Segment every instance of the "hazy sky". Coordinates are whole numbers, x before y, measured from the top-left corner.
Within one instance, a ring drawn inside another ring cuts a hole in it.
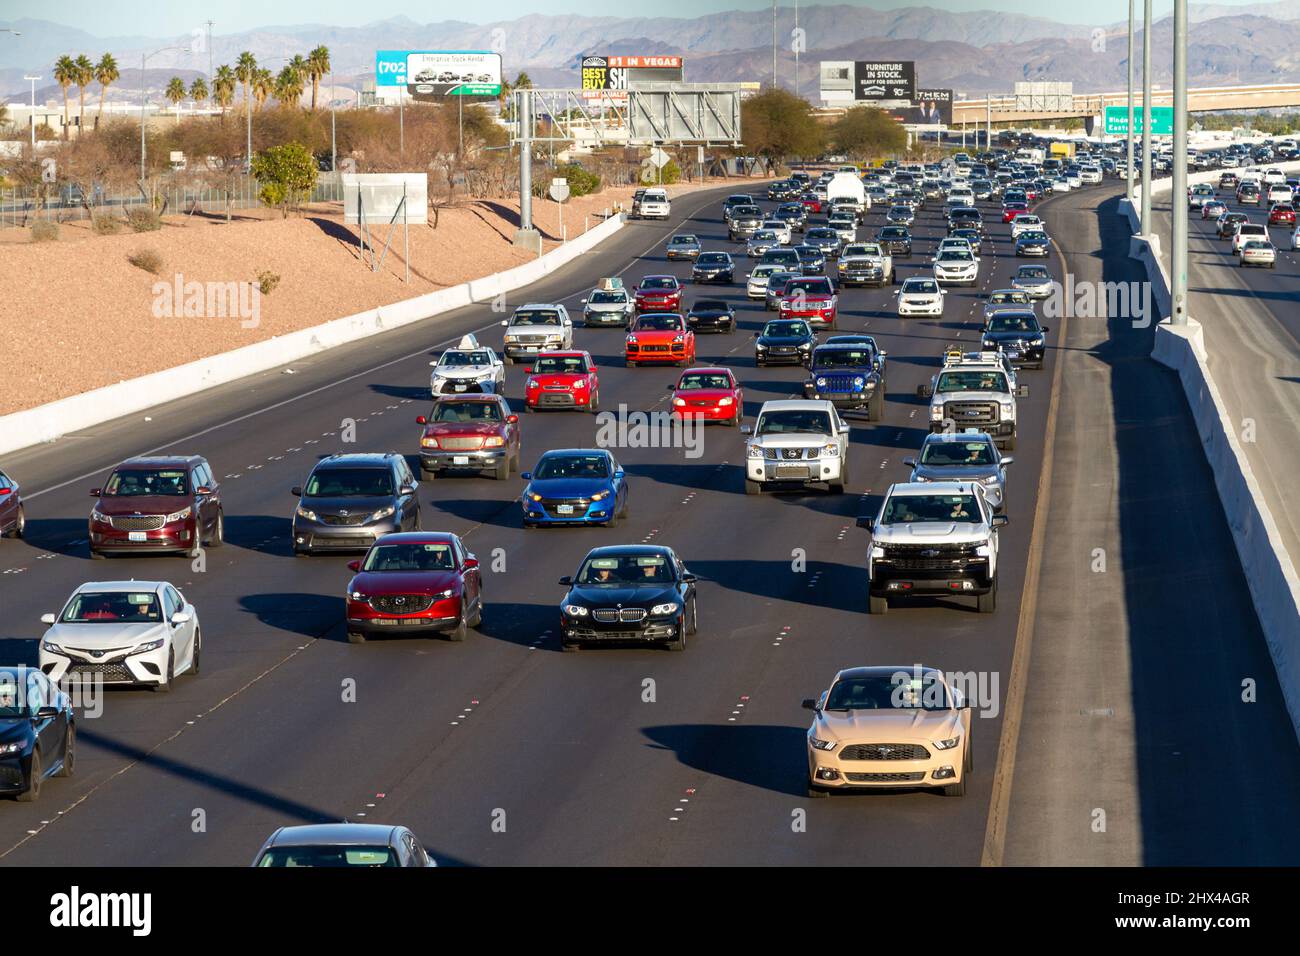
[[[629,16],[635,14],[690,17],[729,10],[770,8],[771,0],[657,0],[648,6],[611,4],[606,0],[497,0],[483,4],[439,2],[415,5],[406,0],[316,0],[299,8],[268,3],[264,0],[225,0],[218,4],[188,0],[64,0],[56,5],[43,0],[0,0],[0,22],[30,17],[76,26],[98,36],[137,34],[166,36],[186,34],[210,17],[216,22],[214,33],[239,32],[264,26],[313,22],[341,26],[355,26],[404,14],[422,23],[451,19],[472,22],[489,22],[512,19],[531,13]],[[1067,22],[1096,24],[1126,19],[1129,0],[1094,0],[1084,5],[1075,0],[939,0],[910,4],[893,0],[871,0],[866,6],[889,8],[922,5],[961,11],[992,9],[1036,15]],[[1155,0],[1157,14],[1172,10],[1172,0]],[[1240,4],[1251,0],[1216,0],[1221,3]],[[793,7],[793,0],[778,0],[781,7]]]

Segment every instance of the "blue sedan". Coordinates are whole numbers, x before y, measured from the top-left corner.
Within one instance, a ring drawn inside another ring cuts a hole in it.
[[[628,487],[624,470],[611,453],[602,449],[567,449],[549,451],[543,455],[533,471],[521,473],[521,477],[528,482],[521,496],[523,526],[528,529],[541,525],[569,525],[602,524],[613,528],[628,511]]]

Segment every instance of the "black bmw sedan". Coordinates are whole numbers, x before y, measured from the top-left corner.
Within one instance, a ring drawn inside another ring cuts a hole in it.
[[[670,650],[684,651],[687,638],[697,631],[696,578],[670,547],[648,545],[627,545],[596,548],[589,552],[576,574],[559,579],[569,589],[560,606],[560,640],[563,651],[577,650],[584,642],[664,643]]]
[[[71,699],[37,668],[18,666],[0,667],[0,794],[15,795],[20,802],[35,802],[39,797],[44,779],[51,776],[66,777],[72,775],[75,756],[75,725]]]

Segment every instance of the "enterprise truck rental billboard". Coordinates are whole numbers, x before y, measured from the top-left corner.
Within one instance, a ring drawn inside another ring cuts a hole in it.
[[[376,55],[376,87],[405,87],[412,98],[422,100],[435,99],[445,96],[499,96],[502,82],[501,54],[484,51],[378,51]]]

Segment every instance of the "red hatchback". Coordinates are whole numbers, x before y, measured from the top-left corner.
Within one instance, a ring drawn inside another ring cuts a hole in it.
[[[106,552],[181,552],[197,558],[203,545],[215,549],[223,544],[224,524],[219,485],[205,459],[197,456],[155,456],[128,459],[115,468],[103,486],[92,489],[89,494],[97,499],[89,518],[89,545],[91,558],[103,558]]]
[[[1294,207],[1288,204],[1276,204],[1271,208],[1268,219],[1269,226],[1282,225],[1289,225],[1294,226],[1296,223],[1296,213]]]
[[[834,287],[829,278],[822,276],[807,276],[788,280],[779,300],[779,314],[781,319],[804,319],[815,328],[836,329],[838,298]]]
[[[738,426],[743,415],[743,390],[731,370],[724,367],[697,367],[684,370],[676,384],[667,386],[673,392],[672,415],[678,418],[694,418],[707,422],[720,422],[729,426]]]
[[[469,628],[478,626],[482,612],[481,574],[477,558],[466,550],[457,534],[437,532],[408,532],[383,535],[375,541],[362,560],[348,563],[354,573],[346,591],[346,630],[350,643],[364,643],[367,638],[382,634],[417,634],[444,633],[453,641],[464,641]]]
[[[677,277],[670,275],[651,275],[644,278],[635,293],[635,308],[638,313],[651,312],[676,312],[682,309],[683,288]]]
[[[639,315],[628,332],[625,342],[625,363],[628,368],[636,367],[640,363],[674,363],[684,367],[694,362],[696,354],[695,333],[689,326],[684,316],[676,313]]]
[[[594,413],[599,410],[599,381],[595,364],[589,351],[543,351],[525,371],[529,375],[525,387],[525,412],[532,412],[539,408],[566,408],[584,410]]]
[[[1014,220],[1015,216],[1028,212],[1028,204],[1021,202],[1010,202],[1003,205],[1003,216],[1002,220],[1004,224],[1009,223]]]

